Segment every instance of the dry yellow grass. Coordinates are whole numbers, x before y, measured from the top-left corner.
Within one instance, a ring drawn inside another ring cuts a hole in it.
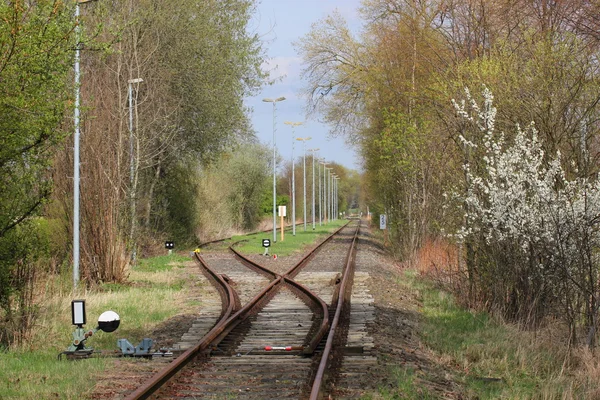
[[[84,398],[94,386],[95,378],[110,366],[110,361],[103,359],[82,360],[77,362],[57,361],[57,354],[66,349],[72,339],[71,310],[71,299],[86,299],[87,329],[93,329],[100,313],[109,309],[116,311],[121,316],[121,326],[113,333],[99,332],[88,340],[88,345],[101,350],[115,350],[117,338],[127,338],[134,344],[148,335],[154,327],[176,315],[197,310],[198,304],[193,304],[189,299],[190,286],[200,284],[190,277],[195,271],[181,267],[160,269],[142,271],[131,271],[130,277],[131,283],[126,285],[110,285],[100,289],[72,291],[70,282],[46,278],[38,282],[36,304],[40,307],[34,330],[28,336],[24,343],[0,354],[0,398],[54,398],[77,399]]]
[[[488,373],[495,374],[503,380],[502,388],[512,387],[509,397],[506,397],[506,392],[486,392],[486,388],[475,381],[471,394],[483,399],[491,398],[502,393],[502,398],[511,398],[558,400],[600,399],[600,358],[586,347],[568,348],[569,330],[565,324],[557,320],[545,320],[543,326],[533,330],[525,330],[516,325],[507,323],[498,316],[485,316],[488,321],[482,324],[471,322],[477,326],[478,334],[473,334],[472,328],[466,328],[464,335],[458,335],[456,343],[445,342],[447,333],[452,335],[456,332],[442,332],[439,338],[442,344],[437,344],[439,349],[445,348],[445,351],[437,351],[440,363],[448,367],[457,366],[464,372],[466,377]],[[460,272],[458,268],[457,249],[442,240],[427,242],[411,261],[413,266],[419,274],[455,290],[461,287]],[[447,295],[440,293],[433,303],[442,304],[441,309],[431,310],[433,317],[440,317],[435,313],[442,313],[445,323],[453,324],[452,320],[456,319],[456,326],[460,329],[461,320],[467,321],[469,313],[465,311],[455,311],[446,309]],[[476,319],[476,313],[472,312],[471,317]],[[430,343],[435,347],[437,343]],[[483,394],[476,391],[483,390]]]

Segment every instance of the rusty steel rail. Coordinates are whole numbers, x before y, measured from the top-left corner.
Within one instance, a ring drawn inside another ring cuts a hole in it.
[[[319,328],[308,345],[303,347],[302,352],[306,355],[313,354],[315,350],[329,329],[329,314],[327,304],[318,296],[309,289],[299,283],[294,281],[293,278],[314,256],[317,251],[350,223],[349,221],[329,235],[321,242],[317,244],[300,260],[297,263],[281,276],[258,264],[247,258],[235,250],[232,245],[229,249],[243,262],[252,265],[252,267],[283,278],[286,283],[302,293],[312,301],[323,314],[323,319]]]
[[[250,310],[254,307],[278,284],[282,282],[283,278],[279,276],[265,288],[244,306],[232,315],[230,314],[233,310],[232,301],[227,311],[210,332],[206,335],[193,347],[189,349],[176,359],[167,367],[160,371],[142,386],[127,397],[126,400],[131,400],[146,399],[158,390],[165,384],[178,372],[189,363],[202,351],[206,349],[219,338],[221,338],[233,329],[238,324],[245,319]],[[195,253],[196,260],[205,268],[211,270],[199,254]],[[234,295],[232,290],[227,283],[227,286],[231,292],[232,300]],[[221,281],[225,282],[223,278],[215,273]]]
[[[248,316],[252,309],[268,296],[276,293],[278,285],[286,283],[300,291],[317,304],[323,313],[323,320],[320,328],[310,344],[302,349],[305,354],[311,354],[329,329],[329,314],[327,304],[309,289],[293,280],[293,276],[313,257],[317,250],[348,225],[348,222],[310,250],[296,265],[282,276],[250,260],[231,248],[235,255],[246,264],[251,264],[255,268],[275,278],[250,301],[233,314],[236,294],[223,277],[219,275],[210,268],[198,253],[194,253],[196,260],[202,267],[206,271],[226,290],[227,308],[222,317],[208,334],[203,337],[195,346],[189,349],[135,391],[125,398],[128,400],[146,399],[168,382],[173,376],[194,359],[200,352],[205,350],[216,341],[220,340]]]
[[[289,278],[295,276],[300,269],[312,258],[319,248],[329,241],[333,236],[337,234],[351,222],[349,220],[348,222],[332,233],[321,242],[317,244],[295,265],[282,275]],[[259,273],[268,277],[276,278],[281,275],[255,262],[239,253],[234,247],[235,246],[243,241],[239,241],[229,246],[229,250],[234,253],[237,259],[245,265]]]
[[[228,237],[224,238],[216,239],[205,242],[204,242],[198,245],[198,248],[201,248],[210,244],[212,244],[226,241],[231,239],[233,237]],[[271,229],[267,229],[253,232],[251,232],[244,235],[253,235],[263,233],[269,233],[273,231],[272,227]],[[286,224],[288,225],[284,225],[284,230],[288,230],[292,228],[292,224]],[[311,221],[307,221],[307,224],[313,222]],[[298,222],[297,225],[299,225]],[[280,229],[279,227],[278,230]]]
[[[220,275],[210,268],[198,253],[195,253],[196,260],[202,267],[217,283],[222,289],[225,296],[223,303],[226,307],[220,319],[209,333],[202,338],[197,344],[183,353],[164,369],[160,371],[142,386],[125,398],[129,400],[146,399],[167,382],[180,370],[196,357],[201,351],[205,350],[220,333],[234,310],[236,295],[234,291],[226,280]]]
[[[337,305],[335,313],[327,339],[326,343],[312,387],[310,396],[310,400],[318,400],[323,386],[325,372],[329,364],[330,358],[330,354],[332,353],[334,338],[336,334],[336,328],[338,327],[342,310],[347,304],[344,300],[347,285],[349,280],[353,274],[354,270],[356,250],[356,244],[360,228],[360,222],[359,222],[349,251],[346,258],[343,276],[338,295]]]
[[[254,270],[260,274],[272,279],[276,279],[281,275],[255,262],[244,256],[236,250],[235,251],[234,247],[239,241],[229,246],[229,249],[241,263],[245,265],[251,269]]]
[[[293,279],[304,266],[314,255],[322,246],[330,240],[350,223],[350,220],[348,222],[332,233],[320,243],[314,246],[297,264],[292,267],[286,272],[283,275],[286,277]]]
[[[303,354],[308,355],[313,354],[315,350],[323,338],[330,328],[329,313],[327,304],[321,299],[315,295],[317,302],[322,309],[323,315],[323,319],[317,332],[313,337],[309,344],[303,349]],[[284,274],[285,279],[288,283],[302,287],[309,293],[314,294],[307,288],[305,288],[300,284],[293,281],[293,277],[295,277],[303,266],[307,263],[322,246],[333,238],[333,236],[337,234],[351,222],[349,221],[330,235],[322,242],[316,246],[314,246],[302,260]]]
[[[324,301],[305,286],[291,279],[284,276],[283,279],[289,285],[300,291],[311,299],[320,309],[323,314],[323,319],[318,330],[309,343],[301,349],[304,355],[312,355],[329,328],[329,313],[327,304]]]

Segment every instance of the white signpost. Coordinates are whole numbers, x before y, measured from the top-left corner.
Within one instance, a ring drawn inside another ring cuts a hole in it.
[[[385,214],[380,214],[380,229],[386,229],[387,225],[387,218]]]
[[[388,242],[388,238],[387,221],[387,215],[385,214],[380,214],[380,229],[383,230],[384,230],[384,246],[387,246]]]
[[[281,241],[285,240],[284,239],[284,217],[286,217],[286,206],[278,206],[278,215],[280,216],[281,236]]]

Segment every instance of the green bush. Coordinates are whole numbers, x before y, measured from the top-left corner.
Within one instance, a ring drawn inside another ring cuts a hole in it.
[[[39,261],[48,257],[49,253],[51,232],[46,220],[39,218],[31,218],[18,225],[0,238],[0,316],[0,346],[5,347],[20,341],[24,333],[31,329],[36,315],[36,309],[33,302],[33,294],[35,278],[40,269]]]

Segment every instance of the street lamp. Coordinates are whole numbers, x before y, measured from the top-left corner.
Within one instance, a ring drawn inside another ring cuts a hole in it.
[[[334,180],[334,214],[336,215],[336,219],[339,219],[339,183],[340,177],[336,176]]]
[[[311,137],[306,137],[304,138],[299,138],[295,139],[303,142],[303,180],[304,192],[303,190],[304,196],[303,206],[304,220],[304,231],[306,231],[306,224],[307,226],[306,219],[306,166],[305,164],[306,150],[305,146],[307,141],[311,139]]]
[[[75,124],[74,143],[74,185],[73,230],[73,275],[74,287],[77,287],[79,279],[79,253],[80,249],[79,238],[79,225],[80,179],[79,153],[80,141],[80,50],[80,30],[79,17],[80,13],[79,2],[76,3],[75,14],[76,23],[75,30],[76,42],[74,67],[75,83],[74,126]]]
[[[315,230],[316,225],[315,210],[315,173],[314,175],[315,169],[315,162],[314,164],[315,158],[315,153],[321,149],[318,148],[313,148],[308,150],[312,152],[312,218],[313,228],[311,229]]]
[[[269,102],[273,104],[273,242],[277,242],[276,231],[277,227],[276,222],[276,134],[276,103],[287,99],[283,96],[275,99],[267,98],[263,99],[263,102]]]
[[[293,138],[292,143],[292,220],[293,236],[297,235],[296,234],[296,225],[295,208],[296,210],[295,201],[295,162],[294,158],[295,140],[295,127],[300,126],[304,123],[302,122],[296,122],[284,121],[284,124],[292,126],[292,134]]]
[[[336,185],[336,211],[338,216],[338,218],[341,214],[339,210],[340,203],[339,190],[339,186],[341,179],[339,176]]]
[[[332,195],[331,196],[331,209],[332,219],[334,220],[338,219],[336,218],[335,209],[335,184],[337,176],[338,175],[332,174],[331,191]]]
[[[134,129],[133,124],[133,85],[136,84],[136,92],[139,85],[143,80],[142,78],[128,79],[129,120],[130,151],[130,190],[131,212],[131,220],[130,241],[132,248],[131,262],[135,264],[136,258],[135,228],[136,226],[136,188],[135,179],[134,144],[134,137],[133,133]],[[135,109],[135,113],[137,118],[137,102],[136,100]],[[137,135],[137,128],[136,133]]]
[[[128,90],[129,112],[129,122],[130,144],[130,183],[133,184],[134,176],[134,148],[133,125],[133,85],[143,82],[143,78],[136,78],[128,80]],[[136,85],[136,90],[138,86]],[[137,108],[137,101],[136,106]]]
[[[318,173],[319,181],[319,208],[320,226],[322,226],[323,218],[323,182],[321,179],[321,165],[323,165],[323,171],[325,174],[325,167],[327,164],[324,158],[323,159],[319,159],[318,167],[319,167]]]
[[[74,65],[74,81],[75,91],[74,114],[74,149],[73,158],[74,162],[73,189],[73,278],[74,288],[77,287],[80,277],[79,271],[80,251],[80,225],[79,221],[80,217],[80,101],[80,80],[81,76],[80,71],[80,51],[81,29],[79,22],[80,10],[79,4],[87,3],[95,0],[76,0],[75,14],[74,16],[76,21],[75,32],[75,37],[76,43]]]
[[[330,197],[329,208],[330,218],[333,222],[335,220],[335,216],[333,213],[333,185],[335,177],[336,176],[332,169],[331,169],[329,186],[330,192]]]
[[[336,220],[339,218],[338,207],[338,182],[340,178],[337,174],[334,178],[333,193],[334,193],[333,198],[334,200],[332,204],[333,210],[334,215]]]
[[[326,223],[330,220],[329,207],[328,208],[329,202],[328,198],[329,194],[328,186],[329,178],[329,172],[330,168],[326,167],[327,163],[324,163],[323,195],[324,218]]]

